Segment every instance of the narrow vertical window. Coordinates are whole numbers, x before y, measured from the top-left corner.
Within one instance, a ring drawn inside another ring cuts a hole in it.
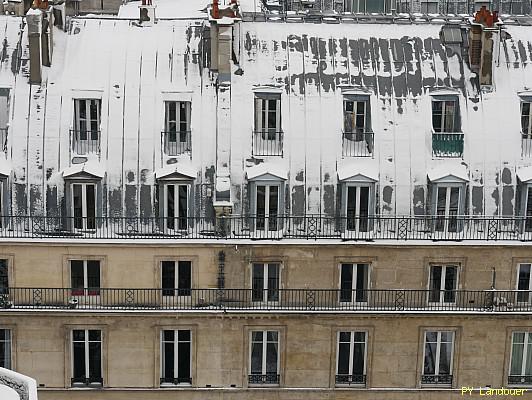
[[[250,331],[250,355],[249,384],[279,384],[280,380],[279,369],[279,331]]]
[[[518,264],[517,290],[519,291],[517,294],[517,302],[532,302],[532,277],[531,279],[532,265],[530,264]],[[532,358],[532,352],[531,355]]]
[[[421,384],[435,384],[452,385],[453,354],[454,350],[454,331],[427,331],[425,334],[423,371]]]
[[[187,229],[188,223],[188,210],[189,184],[164,184],[164,211],[165,225],[168,230],[183,230]]]
[[[100,127],[101,99],[74,99],[74,129],[72,133],[73,145],[73,151],[77,154],[99,153],[100,147]]]
[[[191,261],[161,261],[162,275],[162,290],[163,296],[191,296]]]
[[[373,135],[369,121],[370,112],[369,99],[367,96],[360,99],[348,98],[344,99],[343,106],[343,114],[344,118],[342,144],[342,155],[350,157],[362,157],[371,156],[373,151]]]
[[[257,230],[270,231],[278,231],[278,220],[280,197],[280,185],[268,185],[256,184],[256,191],[255,207],[256,213],[256,223],[255,225]]]
[[[11,329],[0,329],[0,367],[8,369],[12,368],[12,344]]]
[[[0,151],[7,152],[7,143],[9,120],[9,110],[10,106],[9,101],[10,90],[6,88],[0,88]]]
[[[282,142],[281,117],[281,100],[280,95],[274,94],[257,94],[255,98],[255,128],[253,138],[253,155],[282,156]]]
[[[528,138],[532,138],[532,102],[522,101],[521,104],[521,122],[522,136]]]
[[[346,212],[347,222],[347,229],[359,232],[367,232],[370,228],[370,220],[371,188],[368,186],[347,186]]]
[[[464,135],[461,131],[459,120],[458,105],[458,99],[454,100],[438,100],[434,99],[432,102],[432,125],[433,129],[432,138],[432,144],[433,156],[438,157],[462,157],[464,146]]]
[[[457,274],[458,268],[455,266],[446,266],[432,265],[430,268],[430,302],[437,303],[453,303],[456,301],[457,279]]]
[[[4,259],[0,259],[0,295],[7,295],[8,293],[9,284],[8,265],[8,260]]]
[[[88,386],[93,385],[103,385],[102,368],[102,332],[99,330],[86,330],[72,330],[72,375],[71,382],[73,386],[82,385]]]
[[[275,263],[269,263],[267,264],[257,263],[252,264],[252,301],[257,302],[274,302],[279,301],[280,264]]]
[[[367,347],[367,332],[338,332],[336,383],[338,385],[364,385],[366,382],[366,369]]]
[[[340,268],[340,302],[350,303],[354,302],[359,303],[367,302],[368,300],[369,264],[349,264],[341,264]]]
[[[510,369],[508,377],[508,384],[519,385],[524,385],[528,386],[532,385],[532,332],[513,332],[512,337],[510,364]]]
[[[462,201],[461,188],[458,186],[444,186],[438,185],[437,187],[436,202],[436,213],[435,230],[445,232],[457,232],[459,229],[458,217]]]
[[[435,132],[440,132],[451,133],[458,132],[459,130],[455,122],[457,111],[456,113],[457,103],[455,100],[432,100],[432,116],[433,128]]]
[[[161,370],[160,385],[168,384],[175,385],[192,383],[191,372],[191,330],[163,330],[161,333]]]
[[[524,215],[524,228],[525,232],[532,232],[532,185],[524,184],[523,188],[525,192],[524,197],[524,203],[522,211]]]
[[[91,230],[96,228],[96,185],[93,183],[73,183],[71,186],[71,190],[72,200],[71,198],[72,209],[73,225],[75,229],[86,230]]]
[[[73,296],[91,296],[100,295],[100,260],[71,260],[70,265],[71,287]]]
[[[171,156],[182,154],[191,150],[191,130],[190,125],[191,103],[187,101],[165,101],[165,129],[164,133],[165,153]]]

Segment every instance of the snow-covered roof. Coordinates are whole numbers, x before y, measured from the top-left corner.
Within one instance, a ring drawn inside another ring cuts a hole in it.
[[[156,7],[156,18],[172,19],[175,18],[207,18],[206,6],[210,3],[206,0],[157,0],[153,3]],[[139,19],[139,9],[140,1],[130,1],[120,7],[118,15],[119,18],[130,19]]]
[[[94,160],[90,160],[86,162],[78,164],[74,164],[70,167],[64,170],[63,171],[63,177],[66,178],[80,176],[90,176],[98,178],[103,178],[105,175],[105,168],[98,162]]]
[[[155,175],[156,179],[168,178],[172,176],[182,176],[190,178],[196,178],[197,174],[197,171],[193,165],[185,161],[180,161],[176,163],[168,165],[155,171]]]
[[[282,166],[279,163],[265,162],[258,165],[246,168],[247,180],[256,180],[262,178],[264,179],[270,177],[285,180],[287,179],[288,175],[287,169]]]
[[[377,160],[371,159],[360,159],[356,160],[350,159],[343,159],[338,164],[338,177],[339,181],[378,181],[379,172]]]
[[[1,158],[0,156],[0,175],[6,176],[10,175],[12,168],[11,162],[2,156]]]
[[[427,176],[431,182],[465,182],[469,181],[467,169],[465,164],[456,160],[446,160],[446,162],[439,164],[441,165],[436,166],[429,170]]]

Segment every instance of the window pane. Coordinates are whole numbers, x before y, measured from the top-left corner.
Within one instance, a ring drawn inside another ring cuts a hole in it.
[[[363,343],[354,343],[353,366],[353,375],[362,375],[364,374],[365,352],[365,344]]]
[[[278,332],[276,331],[267,331],[267,341],[272,341],[277,342],[278,340]]]
[[[181,341],[186,341],[190,342],[191,338],[191,334],[190,330],[179,330],[178,333],[178,340]]]
[[[441,281],[442,271],[443,268],[440,266],[431,266],[430,281],[430,290],[431,288],[430,297],[430,302],[439,302],[440,300]]]
[[[517,289],[520,290],[530,290],[531,266],[530,264],[521,264],[519,267],[519,273]]]
[[[453,101],[446,101],[445,104],[445,122],[444,131],[447,132],[455,132],[454,120],[455,116],[455,102]]]
[[[340,295],[340,301],[345,302],[352,302],[353,268],[353,264],[342,264],[341,269]]]
[[[163,378],[172,379],[174,378],[174,342],[166,342],[163,346],[164,351],[163,358],[163,367],[162,365]]]
[[[363,302],[367,301],[367,295],[368,273],[368,264],[357,264],[356,287],[356,302]]]
[[[268,296],[267,301],[279,301],[279,264],[268,264]]]
[[[161,268],[162,266],[162,287],[164,296],[173,296],[175,287],[175,261],[162,261]]]
[[[264,264],[253,264],[252,269],[252,301],[263,301],[264,295],[263,297],[264,291],[263,293],[264,287]]]
[[[93,219],[95,216],[95,210],[96,206],[95,197],[95,185],[86,185],[86,195],[87,215],[88,219],[93,221],[94,223]]]
[[[252,341],[257,342],[262,342],[263,338],[263,332],[261,331],[253,331],[252,334]]]
[[[266,353],[267,351],[266,358],[266,373],[269,374],[277,374],[277,367],[278,347],[278,343],[276,342],[268,342],[267,344]]]
[[[340,343],[339,345],[338,364],[337,369],[338,367],[338,374],[348,374],[349,372],[349,354],[350,344],[348,343]]]
[[[522,373],[522,367],[523,355],[524,345],[519,343],[514,342],[512,346],[512,357],[510,369],[510,375],[521,375]]]
[[[173,330],[164,330],[163,333],[163,340],[166,341],[174,341],[175,331]]]
[[[190,367],[191,344],[188,342],[180,342],[178,345],[178,377],[181,382],[187,381],[191,378]]]
[[[11,367],[11,331],[8,329],[0,329],[0,367],[10,369]]]
[[[262,342],[254,342],[253,344],[252,342],[251,359],[251,374],[263,374],[262,370],[262,366],[263,348]]]
[[[82,185],[77,184],[73,184],[75,185],[72,185],[73,195],[73,207],[74,215],[73,215],[75,219],[80,218],[80,220],[83,214],[82,205]],[[81,226],[76,226],[76,228],[80,228],[83,226],[79,225]]]
[[[73,330],[73,340],[76,341],[84,341],[85,339],[85,331],[83,330]]]
[[[433,101],[432,104],[432,116],[433,128],[435,132],[441,132],[442,130],[441,124],[442,116],[442,102],[440,101]]]
[[[361,101],[357,102],[356,125],[356,132],[364,132],[365,130],[365,106],[366,106],[365,102]]]
[[[179,216],[182,218],[187,218],[188,214],[188,186],[186,185],[179,185]]]
[[[452,343],[440,343],[440,347],[439,374],[442,375],[450,375],[451,373],[452,346]]]
[[[88,280],[87,285],[90,288],[99,288],[100,286],[100,262],[96,260],[91,260],[87,261],[87,276]]]
[[[71,268],[71,288],[76,289],[83,289],[85,285],[84,278],[84,262],[81,260],[70,260]],[[73,331],[76,332],[78,331]]]
[[[351,332],[340,332],[339,334],[339,338],[340,342],[350,342]]]
[[[85,344],[82,342],[73,342],[73,377],[76,381],[80,381],[85,379]]]
[[[89,342],[89,375],[92,381],[99,381],[101,378],[101,342]]]
[[[445,281],[444,283],[446,291],[444,295],[444,301],[449,302],[453,302],[455,299],[455,293],[457,282],[457,268],[452,266],[447,266],[445,269]]]
[[[436,353],[437,345],[436,343],[426,343],[425,346],[424,370],[423,374],[428,375],[435,374]]]
[[[7,289],[9,285],[8,272],[8,265],[7,260],[1,258],[0,263],[0,293],[5,293],[5,290],[2,289]]]
[[[187,296],[191,294],[191,261],[179,261],[178,266],[178,283],[179,295],[183,296]]]

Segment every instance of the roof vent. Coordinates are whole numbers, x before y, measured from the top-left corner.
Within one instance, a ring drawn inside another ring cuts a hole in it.
[[[142,0],[142,2],[140,6],[139,4],[140,15],[140,19],[139,17],[140,23],[144,26],[152,26],[155,22],[155,11],[156,5],[152,4],[152,0]]]

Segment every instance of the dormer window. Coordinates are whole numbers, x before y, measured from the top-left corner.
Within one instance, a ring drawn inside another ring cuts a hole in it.
[[[283,133],[281,127],[281,95],[276,93],[264,93],[255,93],[255,121],[253,139],[253,155],[262,156],[283,156]]]
[[[432,100],[432,149],[434,157],[462,157],[464,144],[464,136],[461,132],[458,101],[457,96],[435,96]]]
[[[79,155],[83,155],[91,153],[95,153],[99,154],[100,150],[100,140],[101,134],[100,129],[101,99],[74,99],[74,128],[71,133],[72,145],[73,152]]]
[[[165,101],[165,131],[163,132],[164,140],[164,150],[166,155],[170,156],[174,156],[191,151],[191,130],[190,126],[191,106],[191,101]]]
[[[521,101],[521,129],[523,137],[532,138],[532,101]]]
[[[345,157],[358,157],[371,156],[373,153],[373,132],[371,131],[370,116],[370,109],[369,96],[363,95],[350,95],[344,97],[343,106],[343,119],[344,117],[342,140],[342,155]]]
[[[9,96],[10,90],[6,88],[0,88],[0,151],[7,152],[7,137],[9,122]]]

